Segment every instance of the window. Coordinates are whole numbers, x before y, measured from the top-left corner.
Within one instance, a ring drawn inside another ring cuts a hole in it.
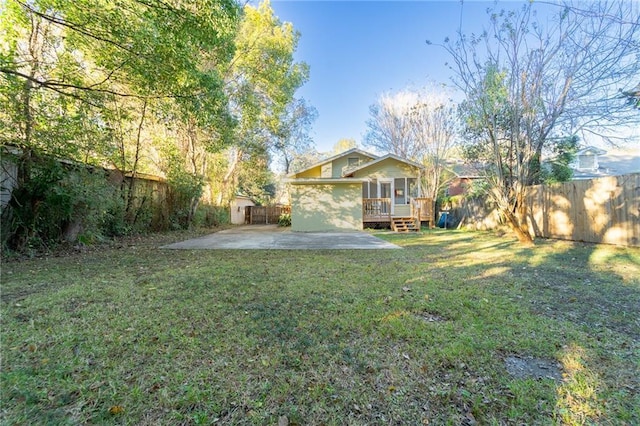
[[[419,190],[418,183],[416,178],[394,178],[394,205],[405,204],[410,204],[410,198],[419,196]]]
[[[362,194],[363,198],[377,198],[377,182],[378,181],[375,180],[368,182],[363,182],[362,187]]]
[[[581,169],[595,169],[595,159],[596,157],[592,155],[580,155],[579,158],[579,164],[578,168]]]

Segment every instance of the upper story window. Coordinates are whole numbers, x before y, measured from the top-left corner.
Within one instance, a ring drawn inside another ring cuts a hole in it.
[[[581,155],[579,156],[578,157],[578,168],[581,169],[596,169],[596,156],[592,155]]]
[[[349,157],[348,160],[348,167],[352,167],[357,166],[360,164],[360,158],[356,157]]]

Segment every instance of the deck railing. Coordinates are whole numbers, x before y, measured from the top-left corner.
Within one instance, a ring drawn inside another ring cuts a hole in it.
[[[415,218],[421,222],[429,222],[429,227],[433,227],[434,218],[433,209],[433,198],[419,197],[414,198],[410,198],[411,212],[411,216]]]
[[[391,198],[363,198],[363,221],[367,222],[378,221],[391,221]]]

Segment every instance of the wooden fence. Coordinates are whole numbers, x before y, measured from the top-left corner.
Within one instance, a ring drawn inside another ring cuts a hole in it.
[[[627,175],[601,178],[589,180],[579,180],[551,185],[539,185],[528,188],[527,199],[530,210],[528,220],[531,232],[537,237],[566,239],[570,240],[631,246],[640,246],[640,173]]]
[[[290,206],[245,206],[245,222],[248,224],[278,224],[281,214],[290,214]]]
[[[578,180],[552,185],[538,185],[527,188],[527,200],[529,211],[527,218],[531,233],[537,237],[631,246],[640,246],[640,173],[587,180]],[[500,224],[500,218],[494,207],[485,200],[477,199],[461,199],[452,206],[452,213],[464,226],[476,229],[492,229]]]

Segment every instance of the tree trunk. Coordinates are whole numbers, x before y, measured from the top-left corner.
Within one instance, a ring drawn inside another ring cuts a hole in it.
[[[243,154],[240,149],[235,148],[236,151],[233,155],[233,157],[227,168],[227,171],[222,180],[221,188],[217,198],[217,205],[221,206],[224,200],[224,196],[228,195],[229,190],[237,169],[237,167]]]
[[[522,222],[512,210],[508,209],[499,209],[500,214],[504,216],[507,221],[508,226],[513,230],[519,242],[525,246],[534,246],[534,241],[525,222]]]
[[[133,208],[134,198],[135,183],[141,148],[141,135],[146,114],[147,104],[147,99],[145,98],[143,102],[142,110],[136,138],[136,149],[128,189],[127,199],[125,211],[125,216],[130,223],[134,223],[137,217],[137,213],[134,215],[132,211]]]

